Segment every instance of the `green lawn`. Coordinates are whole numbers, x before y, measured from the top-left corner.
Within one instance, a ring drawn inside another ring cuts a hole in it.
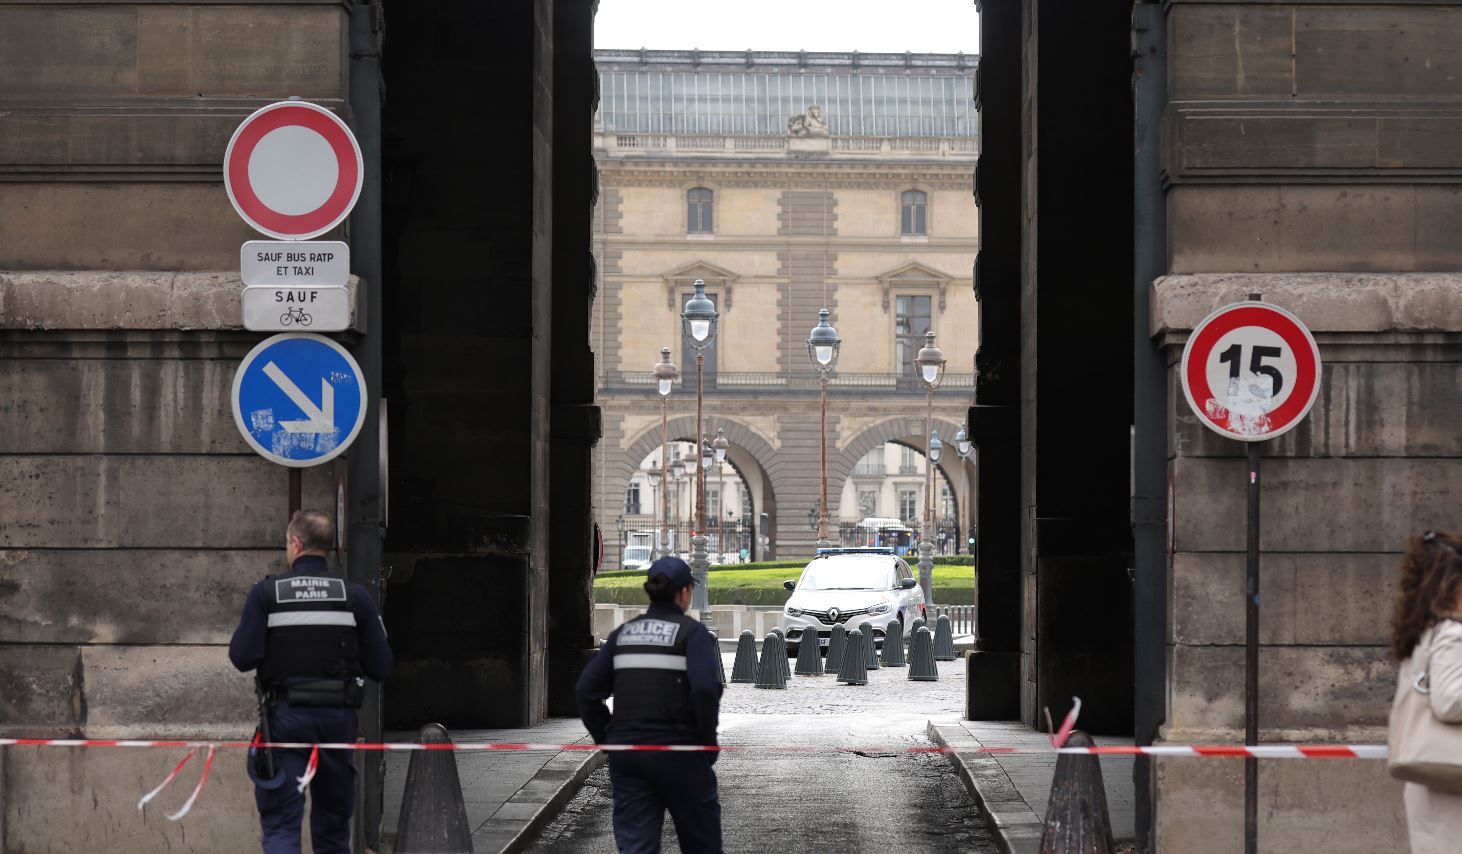
[[[711,567],[708,577],[711,604],[736,604],[766,606],[781,606],[791,594],[782,587],[784,581],[797,579],[805,562],[764,565],[752,564]],[[936,561],[933,579],[933,597],[936,604],[974,604],[974,566],[941,564]],[[645,574],[641,571],[618,571],[600,574],[594,585],[596,601],[606,603],[641,604],[646,600],[642,588]]]

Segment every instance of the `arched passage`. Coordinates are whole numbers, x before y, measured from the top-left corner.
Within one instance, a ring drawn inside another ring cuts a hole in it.
[[[888,418],[864,429],[853,436],[836,449],[829,448],[828,467],[829,501],[832,513],[837,514],[836,502],[857,463],[870,452],[890,442],[910,447],[923,456],[927,443],[924,418],[901,417]],[[945,451],[935,469],[949,486],[954,497],[955,513],[960,540],[970,529],[974,516],[970,494],[974,471],[973,460],[961,461],[953,449],[953,438],[960,426],[945,419],[934,417],[932,424],[945,446]]]
[[[760,539],[766,535],[761,515],[766,513],[767,529],[775,528],[777,514],[777,504],[770,474],[776,455],[775,449],[760,433],[733,418],[716,417],[705,421],[702,428],[713,436],[717,428],[724,428],[730,446],[726,457],[740,476],[751,498],[751,520],[754,530],[752,554],[754,559],[766,558]],[[641,462],[660,447],[662,437],[659,423],[645,429],[629,441],[626,449],[607,460],[604,474],[606,495],[623,495]],[[668,420],[668,442],[691,441],[696,433],[694,416],[679,416]],[[605,565],[618,566],[618,556],[612,553],[610,536],[606,541]]]

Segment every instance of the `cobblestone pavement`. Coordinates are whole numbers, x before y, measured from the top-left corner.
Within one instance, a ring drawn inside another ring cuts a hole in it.
[[[964,687],[962,662],[940,663],[941,681],[934,683],[908,682],[906,668],[872,671],[869,686],[852,687],[837,683],[833,677],[794,677],[787,691],[761,690],[748,685],[729,685],[722,706],[722,745],[754,749],[724,753],[717,765],[727,852],[805,851],[874,852],[992,852],[996,850],[972,800],[942,755],[899,753],[901,748],[929,746],[925,733],[928,720],[956,720],[962,711]],[[614,852],[610,787],[606,769],[592,775],[578,795],[529,850],[536,852],[602,854]],[[664,850],[678,853],[672,825],[667,818]],[[778,747],[822,747],[830,750],[812,753],[782,750]]]

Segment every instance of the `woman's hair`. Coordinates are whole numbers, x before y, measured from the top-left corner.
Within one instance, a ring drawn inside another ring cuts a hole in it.
[[[643,588],[653,604],[669,604],[674,602],[679,592],[682,588],[672,584],[666,576],[658,574],[651,577],[644,583]]]
[[[1418,537],[1414,536],[1408,539],[1402,565],[1397,601],[1392,621],[1391,651],[1399,661],[1410,656],[1425,630],[1451,614],[1456,607],[1459,585],[1462,581],[1462,536],[1450,533],[1429,531]]]

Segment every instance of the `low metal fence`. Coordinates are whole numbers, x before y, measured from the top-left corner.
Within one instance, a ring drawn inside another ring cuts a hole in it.
[[[946,615],[950,617],[952,631],[956,635],[973,635],[975,631],[976,605],[935,605],[929,607],[929,619],[931,630],[940,615]]]

